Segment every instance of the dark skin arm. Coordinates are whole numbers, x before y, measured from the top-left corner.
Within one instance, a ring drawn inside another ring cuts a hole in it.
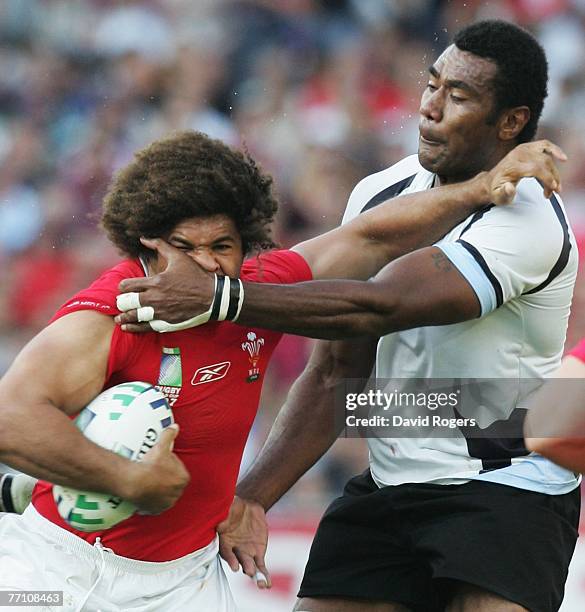
[[[452,324],[479,317],[480,305],[475,292],[463,276],[438,247],[427,247],[403,257],[388,265],[371,281],[315,281],[286,286],[245,283],[246,298],[238,324],[253,325],[316,338],[335,339],[366,335],[377,336],[421,326]]]
[[[355,387],[350,391],[361,392],[373,366],[377,338],[361,338],[346,341],[318,342],[304,371],[292,387],[284,404],[254,465],[238,484],[235,498],[229,518],[217,527],[220,538],[220,553],[235,572],[241,564],[244,573],[252,577],[257,569],[265,574],[270,582],[264,559],[268,536],[265,514],[290,488],[330,447],[339,435],[342,423],[336,424],[334,409],[336,391],[340,382],[349,379],[355,379]]]
[[[333,409],[336,391],[340,382],[348,378],[355,379],[356,388],[349,391],[361,392],[370,375],[374,362],[377,338],[365,337],[346,341],[318,342],[304,371],[293,385],[256,462],[238,485],[237,494],[256,501],[266,510],[270,509],[282,496],[325,452],[337,438],[343,426],[343,422],[336,423]],[[279,461],[283,455],[295,461]]]
[[[308,263],[315,279],[334,278],[352,278],[365,279],[376,273],[384,264],[419,247],[431,244],[474,210],[490,202],[505,204],[514,198],[517,183],[524,177],[535,176],[541,181],[546,196],[561,185],[554,159],[563,160],[567,158],[559,148],[546,140],[517,146],[492,169],[464,182],[398,197],[363,214],[344,226],[294,247]],[[157,251],[161,259],[167,262],[166,270],[153,277],[123,280],[120,286],[120,292],[139,292],[141,305],[153,307],[157,318],[172,323],[181,322],[208,310],[213,295],[214,279],[186,256],[159,239],[143,240],[144,245]],[[359,329],[354,325],[351,331],[343,330],[343,323],[349,314],[359,314],[366,304],[372,306],[373,316],[380,307],[387,310],[388,305],[381,294],[386,289],[377,284],[370,285],[345,283],[336,286],[330,285],[273,288],[248,286],[241,321],[252,322],[259,314],[262,326],[284,329],[260,311],[260,299],[278,300],[277,305],[304,306],[303,299],[317,301],[323,299],[330,309],[321,314],[335,312],[330,308],[335,304],[341,308],[335,329],[316,335],[316,326],[292,329],[289,325],[285,330],[320,337],[337,338],[346,335],[359,335]],[[131,310],[115,318],[117,323],[124,324],[127,331],[150,331],[149,324],[137,324],[136,310]],[[424,257],[408,261],[417,269],[425,270]],[[345,301],[337,298],[340,290],[348,291]],[[364,329],[363,333],[374,333],[375,325]],[[439,319],[435,324],[454,322],[446,320]]]
[[[328,281],[305,283],[292,287],[294,292],[285,294],[270,289],[288,289],[280,286],[273,286],[252,296],[244,322],[262,320],[262,326],[272,325],[321,336],[372,334],[369,338],[318,343],[304,372],[294,384],[257,460],[250,471],[238,485],[231,515],[225,523],[219,526],[221,555],[235,572],[240,564],[246,574],[253,576],[257,568],[267,576],[267,587],[270,583],[264,560],[268,535],[265,513],[327,450],[338,436],[334,411],[336,385],[346,379],[368,379],[373,364],[377,336],[388,331],[430,324],[452,323],[479,316],[480,307],[474,291],[439,248],[431,247],[406,256],[389,265],[372,282]]]
[[[245,300],[237,323],[246,326],[257,326],[310,337],[326,339],[338,339],[368,335],[377,336],[418,326],[451,324],[478,317],[480,313],[480,305],[475,293],[467,281],[438,247],[428,247],[409,254],[389,264],[372,281],[315,281],[286,285],[244,283]],[[190,297],[201,303],[207,300],[207,288],[191,287]]]

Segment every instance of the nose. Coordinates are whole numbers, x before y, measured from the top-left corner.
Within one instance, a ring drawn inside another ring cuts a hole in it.
[[[222,270],[221,269],[220,265],[211,249],[203,248],[195,250],[192,256],[195,261],[205,270],[212,273],[216,273]]]
[[[443,111],[443,95],[440,88],[432,92],[427,90],[423,93],[419,110],[419,112],[423,118],[437,122],[441,122]]]

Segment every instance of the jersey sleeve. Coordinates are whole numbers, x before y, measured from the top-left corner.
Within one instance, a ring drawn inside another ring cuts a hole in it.
[[[585,363],[585,337],[567,354],[578,359]]]
[[[503,207],[493,207],[475,215],[461,233],[455,242],[442,242],[437,244],[468,281],[475,291],[481,304],[483,316],[514,298],[538,291],[551,282],[566,266],[571,245],[567,223],[562,208],[555,196],[549,201],[519,189],[514,205]]]
[[[312,280],[312,273],[310,268],[306,261],[299,253],[289,250],[275,250],[259,254],[259,255],[245,261],[242,267],[241,276],[242,280],[264,283],[283,284],[288,284]]]
[[[57,311],[51,320],[51,322],[69,313],[81,310],[95,310],[104,314],[112,316],[119,314],[116,304],[116,298],[119,292],[118,285],[123,279],[145,275],[139,262],[127,260],[112,268],[107,270],[88,287],[80,291],[62,305]]]

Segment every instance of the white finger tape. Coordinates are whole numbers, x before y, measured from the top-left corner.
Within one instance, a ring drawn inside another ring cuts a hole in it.
[[[117,307],[119,311],[125,312],[129,310],[137,309],[141,307],[140,300],[140,294],[136,292],[131,292],[118,295],[116,299]]]
[[[267,578],[264,573],[263,573],[260,571],[256,571],[256,572],[253,578],[256,583],[260,582],[258,581],[262,581],[266,582],[267,585],[268,583],[268,582]]]
[[[137,320],[140,322],[149,322],[153,320],[155,315],[154,308],[150,306],[144,306],[146,307],[141,307],[137,309]]]

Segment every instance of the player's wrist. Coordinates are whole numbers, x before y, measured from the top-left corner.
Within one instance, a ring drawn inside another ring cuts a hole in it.
[[[119,478],[116,478],[108,488],[114,495],[134,504],[143,495],[149,480],[149,475],[148,464],[132,461],[128,461],[128,465],[123,470],[119,472]]]
[[[215,283],[213,297],[210,308],[210,320],[219,321],[235,321],[239,316],[243,304],[244,296],[244,288],[240,279],[215,274]]]
[[[258,487],[248,487],[244,481],[236,487],[235,497],[240,499],[245,502],[255,506],[257,506],[263,510],[263,512],[267,512],[275,502],[270,500],[267,496],[263,495],[261,491],[258,490]]]
[[[478,207],[484,206],[492,202],[492,190],[491,186],[492,182],[492,177],[490,172],[486,171],[482,171],[469,181],[469,184],[472,190],[472,201],[475,206]]]

